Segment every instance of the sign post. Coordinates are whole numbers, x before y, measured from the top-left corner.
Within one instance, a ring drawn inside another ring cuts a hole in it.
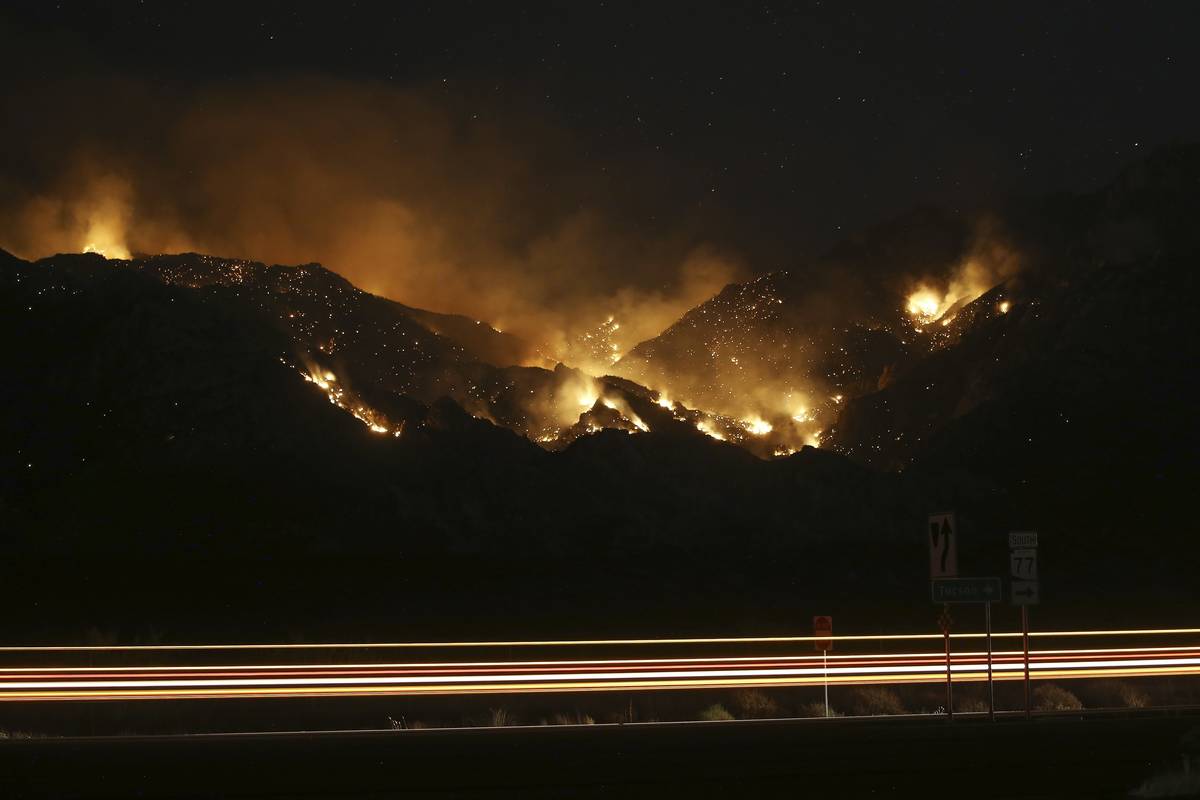
[[[1025,715],[1028,720],[1031,716],[1030,654],[1029,641],[1029,623],[1028,606],[1038,604],[1040,597],[1040,590],[1038,578],[1038,560],[1037,556],[1038,536],[1036,532],[1009,532],[1009,539],[1011,575],[1012,579],[1011,602],[1021,608],[1023,655]]]
[[[944,637],[946,672],[946,710],[949,722],[953,722],[953,698],[951,664],[951,655],[950,634],[952,622],[948,604],[944,604],[943,609],[938,621]]]
[[[990,722],[995,722],[995,712],[992,645],[992,636],[991,603],[990,601],[985,604],[985,618],[987,665],[988,703],[988,713]]]
[[[957,527],[954,512],[938,512],[928,516],[928,535],[930,566],[930,573],[934,601],[939,602],[938,585],[941,579],[953,579],[957,577]],[[953,699],[950,642],[950,629],[952,622],[949,612],[948,600],[943,600],[943,609],[939,622],[944,638],[946,665],[946,709],[949,721],[953,722]]]
[[[814,648],[821,651],[823,656],[824,690],[825,718],[829,718],[830,714],[828,686],[828,666],[827,655],[828,651],[833,649],[832,630],[832,618],[828,616],[814,616],[813,620],[814,642]]]

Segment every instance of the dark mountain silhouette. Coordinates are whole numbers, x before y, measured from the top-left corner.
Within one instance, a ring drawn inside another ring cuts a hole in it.
[[[628,379],[487,363],[479,346],[403,306],[366,295],[321,267],[272,267],[187,254],[113,262],[94,255],[59,256],[30,264],[0,251],[0,335],[8,345],[0,427],[0,493],[7,543],[4,578],[14,603],[9,632],[74,630],[87,624],[166,625],[177,638],[279,636],[290,630],[391,635],[483,631],[776,630],[815,610],[907,624],[929,617],[922,526],[929,510],[953,507],[960,515],[965,570],[1001,573],[1007,529],[1036,528],[1043,531],[1049,616],[1148,608],[1186,609],[1197,550],[1186,523],[1196,470],[1191,304],[1195,295],[1197,150],[1181,147],[1150,159],[1095,196],[1020,201],[998,212],[1027,261],[1022,271],[966,305],[914,347],[904,329],[879,326],[893,298],[839,328],[839,356],[860,373],[828,388],[846,392],[822,448],[770,459],[696,432],[705,418]],[[703,317],[727,306],[743,314],[728,336],[784,336],[796,277],[771,276],[727,290],[655,343],[664,358],[684,330],[712,327]],[[905,225],[846,244],[846,254],[937,252],[967,238],[926,212],[902,245],[888,245]],[[545,398],[578,389],[579,401],[549,449],[530,442]],[[753,307],[769,296],[784,302],[757,324]]]

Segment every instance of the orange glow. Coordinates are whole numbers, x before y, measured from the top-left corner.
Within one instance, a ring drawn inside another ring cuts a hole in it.
[[[813,654],[774,656],[597,660],[315,664],[266,665],[28,667],[0,668],[0,700],[106,700],[314,696],[512,693],[733,688],[747,686],[800,686],[824,683],[850,685],[942,682],[945,672],[944,654],[937,652],[838,654],[827,659]],[[1200,674],[1200,646],[1032,651],[1030,666],[1036,680]],[[954,680],[970,682],[986,680],[985,653],[975,651],[952,654]],[[993,675],[996,680],[1023,680],[1022,655],[1016,649],[993,653]],[[150,646],[136,649],[168,650],[177,648]],[[1088,636],[1102,636],[1105,632],[1087,631]],[[89,650],[131,649],[94,647]]]

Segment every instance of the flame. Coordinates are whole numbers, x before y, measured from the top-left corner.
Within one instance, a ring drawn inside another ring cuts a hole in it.
[[[656,403],[660,406],[667,410],[674,411],[674,402],[669,399],[665,394],[660,393]]]
[[[960,304],[973,301],[998,283],[1002,276],[1013,269],[1011,264],[996,264],[994,255],[970,258],[955,269],[954,273],[942,287],[930,282],[922,282],[907,296],[905,309],[917,324],[923,326],[940,320],[943,326],[948,325],[955,317],[945,318],[948,312]],[[1000,313],[1006,313],[1006,304]]]
[[[577,399],[579,406],[586,408],[592,408],[600,397],[599,393],[594,386],[589,385],[581,388],[578,394]]]
[[[696,423],[697,429],[710,437],[720,441],[725,441],[726,437],[712,427],[710,423],[704,420],[702,420]]]
[[[96,232],[94,228],[89,230],[88,239],[82,249],[82,253],[95,253],[107,258],[124,260],[129,259],[131,254],[122,243],[105,234]]]
[[[804,423],[812,420],[809,410],[805,407],[799,407],[793,414],[791,418],[795,423]]]
[[[130,200],[132,189],[127,182],[116,176],[107,176],[94,182],[84,193],[84,197],[79,208],[79,219],[83,224],[82,235],[76,240],[82,244],[81,251],[85,253],[96,253],[106,258],[128,260],[131,255],[126,245],[125,233],[128,227],[131,210]]]
[[[1009,312],[1011,305],[1008,300],[1004,300],[999,303],[998,308],[999,312],[1003,314],[1007,314]]]
[[[753,416],[742,420],[742,422],[748,433],[755,436],[764,436],[772,431],[773,427],[770,423],[758,416]]]
[[[931,290],[923,288],[910,295],[907,304],[907,312],[925,324],[938,318],[942,303],[938,296]]]
[[[385,420],[375,411],[359,403],[351,406],[347,400],[346,391],[342,386],[335,386],[338,377],[331,371],[310,368],[300,370],[302,378],[306,381],[312,383],[324,391],[331,404],[349,413],[365,425],[372,433],[383,434],[391,433],[395,437],[400,437],[404,429],[404,423],[393,429],[384,424]]]

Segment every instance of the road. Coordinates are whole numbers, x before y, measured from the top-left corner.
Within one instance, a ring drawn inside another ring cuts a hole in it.
[[[6,664],[0,668],[0,702],[403,695],[443,695],[705,689],[944,682],[946,666],[945,653],[928,649],[929,634],[901,636],[873,635],[836,637],[835,648],[892,648],[893,652],[798,653],[813,637],[557,642],[430,643],[291,645],[0,648]],[[1197,640],[1198,629],[1040,632],[1030,655],[1030,676],[1036,680],[1200,675],[1200,646],[1179,640]],[[987,680],[987,653],[975,645],[952,653],[951,670],[955,683]],[[1024,679],[1023,652],[1008,644],[992,653],[992,673],[1000,681]],[[462,649],[491,655],[482,659],[443,659],[435,656]],[[1110,646],[1043,647],[1042,642],[1080,642],[1109,641]],[[711,655],[660,655],[661,651],[721,650]],[[956,641],[982,638],[981,633],[957,634]],[[510,655],[517,650],[539,654],[536,658]],[[1015,634],[1001,633],[996,640],[1009,643]]]

